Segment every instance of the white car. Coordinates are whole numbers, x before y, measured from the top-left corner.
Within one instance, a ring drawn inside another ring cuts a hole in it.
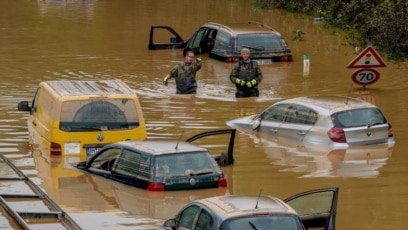
[[[182,230],[202,229],[207,230],[268,230],[272,229],[287,230],[300,230],[311,229],[334,230],[336,216],[339,187],[310,190],[290,197],[284,200],[272,196],[236,195],[231,195],[212,197],[192,201],[179,211],[174,218],[169,219],[163,224],[163,229]]]
[[[395,142],[392,127],[378,107],[365,101],[353,98],[338,96],[308,96],[284,100],[278,102],[270,106],[260,113],[228,121],[227,125],[239,129],[260,132],[276,138],[288,138],[292,140],[306,142],[334,148],[346,148],[350,146],[359,146],[375,144],[389,144],[391,147]]]

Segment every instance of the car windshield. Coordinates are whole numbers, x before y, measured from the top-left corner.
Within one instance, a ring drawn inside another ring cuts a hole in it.
[[[273,215],[275,216],[267,215],[255,215],[249,216],[241,217],[229,220],[222,224],[221,229],[232,230],[269,230],[273,229],[282,230],[292,230],[303,229],[299,219],[297,216],[289,215]]]
[[[211,155],[207,152],[195,152],[191,153],[181,153],[162,155],[156,157],[155,164],[155,177],[170,176],[174,176],[197,175],[201,175],[213,173],[221,173],[221,170]]]
[[[375,108],[366,108],[362,109],[359,109],[343,111],[341,112],[335,113],[331,116],[334,123],[336,127],[343,128],[347,128],[363,126],[370,126],[387,123],[387,121],[379,109]]]
[[[282,45],[280,37],[274,34],[243,34],[237,36],[237,49],[240,50],[243,48],[248,48],[252,51],[254,52],[261,51],[281,51],[285,48]]]
[[[109,130],[124,130],[133,129],[139,126],[139,120],[137,114],[136,106],[133,100],[122,98],[123,99],[95,100],[83,100],[67,101],[62,104],[60,123],[60,128],[62,131],[71,132],[96,131]]]

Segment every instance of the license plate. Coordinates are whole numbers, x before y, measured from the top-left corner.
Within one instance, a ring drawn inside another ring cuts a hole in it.
[[[100,150],[102,148],[86,148],[86,155],[88,156],[96,154],[96,152]]]
[[[260,65],[272,64],[272,60],[270,59],[260,59],[255,61],[259,62],[257,63]]]

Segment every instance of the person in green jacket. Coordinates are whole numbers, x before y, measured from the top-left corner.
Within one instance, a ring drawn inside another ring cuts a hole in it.
[[[195,56],[193,51],[187,51],[185,57],[185,61],[173,67],[169,73],[164,77],[163,82],[164,85],[167,86],[170,79],[174,78],[176,82],[176,94],[196,94],[197,88],[196,73],[200,70],[202,66],[201,59],[197,58],[193,61]]]
[[[259,93],[258,84],[262,81],[263,77],[262,73],[259,67],[257,62],[250,59],[250,50],[246,48],[242,48],[241,53],[242,59],[237,62],[234,66],[231,72],[230,77],[231,82],[236,85],[236,91],[235,95],[237,98],[246,97],[258,97]]]

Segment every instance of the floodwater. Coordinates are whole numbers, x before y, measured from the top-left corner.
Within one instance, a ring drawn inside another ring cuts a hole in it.
[[[340,190],[337,218],[337,229],[406,229],[405,218],[408,211],[408,156],[405,150],[408,149],[408,103],[406,73],[408,69],[407,63],[396,64],[385,60],[386,68],[377,68],[381,76],[379,81],[364,88],[350,80],[355,69],[345,68],[358,54],[353,47],[345,46],[342,34],[325,29],[322,24],[315,23],[311,17],[274,10],[262,10],[251,7],[250,1],[240,0],[200,1],[125,0],[119,1],[97,0],[47,0],[29,1],[1,0],[0,5],[0,75],[0,152],[8,157],[65,210],[85,229],[157,229],[182,206],[191,200],[221,194],[257,194],[261,191],[282,198],[310,189],[338,186]],[[348,95],[370,101],[380,107],[392,125],[397,142],[392,150],[361,149],[339,152],[322,149],[310,149],[306,146],[277,143],[254,134],[238,133],[236,138],[235,165],[223,168],[230,184],[226,190],[215,189],[195,191],[151,193],[83,173],[73,168],[72,164],[82,159],[74,157],[48,159],[33,151],[29,145],[26,123],[27,113],[17,112],[17,103],[22,100],[31,100],[40,81],[56,79],[109,79],[119,78],[130,85],[140,96],[150,137],[187,137],[203,131],[227,128],[224,122],[233,118],[258,112],[278,99],[309,95]],[[203,67],[197,75],[199,85],[198,94],[192,97],[176,96],[174,81],[166,87],[160,83],[170,68],[183,59],[181,50],[148,51],[147,47],[150,25],[169,24],[186,39],[202,24],[208,21],[219,22],[245,22],[250,20],[269,24],[284,35],[294,54],[293,63],[276,63],[262,67],[264,79],[260,86],[260,98],[234,99],[234,87],[227,77],[233,65],[211,59],[203,55]],[[310,70],[308,74],[303,72],[303,55],[310,55]],[[304,42],[293,41],[294,33],[298,28],[304,32]],[[0,228],[5,229],[11,228],[6,219],[0,217]]]

